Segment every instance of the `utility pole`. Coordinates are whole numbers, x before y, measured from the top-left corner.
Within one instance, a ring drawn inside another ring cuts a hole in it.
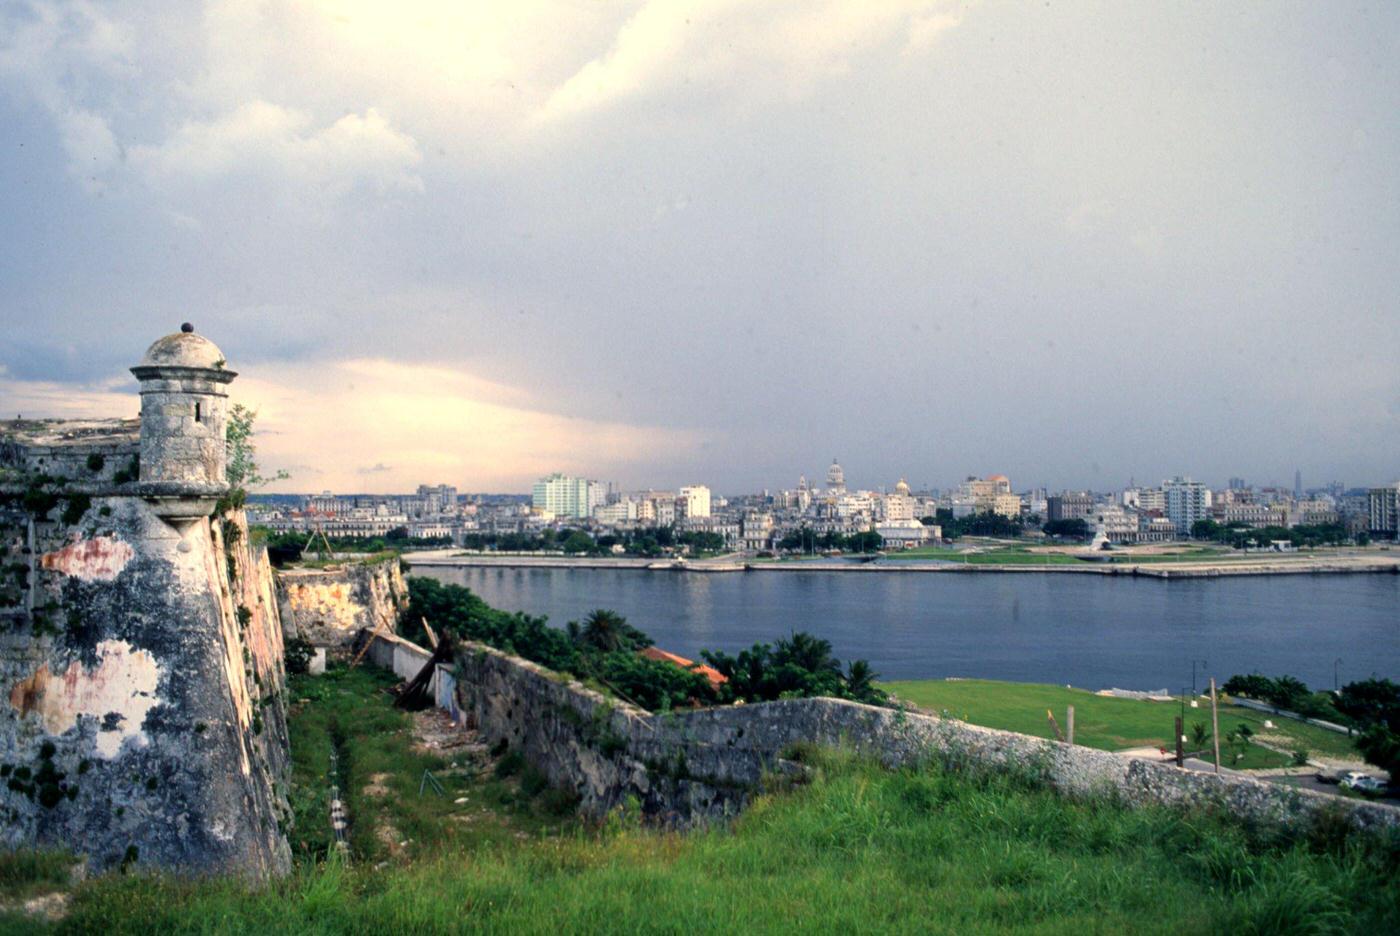
[[[1176,764],[1179,768],[1184,766],[1184,752],[1183,743],[1184,739],[1183,728],[1183,718],[1179,715],[1175,720],[1175,738]]]
[[[1074,705],[1067,706],[1067,726],[1066,731],[1068,744],[1074,745],[1075,714]]]
[[[1220,765],[1220,750],[1218,716],[1215,679],[1211,676],[1210,683],[1210,694],[1212,713],[1212,737],[1214,752],[1214,772],[1218,774]]]
[[[1195,697],[1196,693],[1196,667],[1198,663],[1203,671],[1208,668],[1208,662],[1204,660],[1198,660],[1192,659],[1192,696]]]
[[[1337,658],[1334,662],[1334,692],[1339,692],[1339,666],[1342,661],[1341,658]]]

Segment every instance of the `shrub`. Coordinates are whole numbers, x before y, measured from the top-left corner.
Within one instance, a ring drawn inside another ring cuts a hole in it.
[[[284,643],[284,660],[287,673],[304,673],[308,671],[310,661],[314,653],[314,648],[309,642],[300,638],[291,638]]]

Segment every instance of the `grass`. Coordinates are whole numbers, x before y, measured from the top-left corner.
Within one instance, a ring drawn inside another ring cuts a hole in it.
[[[258,887],[234,878],[188,879],[159,874],[109,874],[75,886],[65,884],[70,857],[21,851],[0,859],[0,932],[221,933],[547,933],[615,931],[634,933],[825,932],[1128,932],[1337,933],[1400,930],[1400,838],[1352,838],[1339,823],[1290,839],[1242,827],[1224,814],[1124,808],[1110,799],[1070,800],[1039,787],[1032,773],[955,772],[936,762],[894,772],[837,751],[799,751],[811,771],[807,783],[768,790],[732,825],[681,833],[641,827],[620,812],[601,824],[558,818],[541,778],[512,753],[465,770],[415,746],[410,717],[393,709],[383,689],[394,680],[368,667],[292,682],[296,867],[288,878]],[[324,796],[332,747],[340,752],[341,776],[352,823],[351,860],[329,857]],[[3,912],[28,893],[72,888],[67,917],[53,924]],[[416,794],[422,769],[431,769],[449,791],[446,797]],[[410,845],[390,850],[373,830],[387,821]]]
[[[288,694],[295,704],[289,723],[293,761],[293,796],[294,826],[289,838],[298,857],[313,859],[326,854],[332,843],[328,817],[332,748],[338,751],[338,785],[350,820],[349,841],[353,858],[362,861],[409,861],[452,848],[497,846],[521,835],[537,835],[564,823],[551,802],[520,795],[519,783],[465,757],[447,758],[415,746],[411,715],[394,708],[385,690],[397,682],[396,678],[370,665],[351,670],[334,668],[321,677],[293,676]],[[443,786],[444,796],[427,787],[419,794],[426,770]]]
[[[1104,697],[1085,690],[1052,685],[1011,683],[985,680],[919,680],[882,684],[903,700],[924,709],[940,712],[979,725],[1049,738],[1054,736],[1045,714],[1048,708],[1064,729],[1067,705],[1074,705],[1076,715],[1075,743],[1108,751],[1155,745],[1173,750],[1174,719],[1182,710],[1179,704]],[[1337,758],[1360,759],[1347,736],[1296,721],[1226,704],[1218,709],[1222,736],[1242,722],[1271,746]],[[1242,761],[1229,765],[1222,739],[1222,758],[1226,766],[1248,769],[1288,766],[1290,758],[1257,744],[1251,745]],[[1189,738],[1193,722],[1200,721],[1210,728],[1209,702],[1202,701],[1198,709],[1186,708],[1184,727]],[[1273,719],[1275,729],[1264,729],[1264,720]]]
[[[256,889],[231,880],[191,881],[164,876],[110,876],[78,887],[62,931],[151,934],[169,932],[280,933],[456,932],[549,933],[616,931],[634,933],[825,932],[1138,932],[1329,933],[1397,930],[1400,925],[1400,890],[1392,886],[1400,844],[1365,844],[1333,834],[1294,842],[1255,837],[1223,816],[1200,814],[1188,818],[1162,809],[1125,810],[1109,802],[1065,800],[1016,775],[964,775],[930,766],[893,772],[835,753],[810,753],[813,778],[806,786],[761,797],[734,825],[684,834],[639,828],[624,820],[494,847],[445,847],[436,854],[403,866],[303,862],[291,878]]]
[[[967,552],[945,547],[918,547],[886,555],[881,561],[900,560],[939,560],[976,565],[1073,565],[1082,563],[1071,555],[1051,552],[1031,552],[1023,548],[1005,547],[975,552]]]

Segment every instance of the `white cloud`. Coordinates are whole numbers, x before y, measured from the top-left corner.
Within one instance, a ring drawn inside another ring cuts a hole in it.
[[[801,2],[746,3],[741,0],[682,1],[650,0],[620,28],[606,52],[591,60],[553,91],[538,117],[545,121],[586,113],[644,93],[660,93],[684,85],[699,91],[738,88],[747,96],[776,92],[787,97],[805,96],[819,80],[849,73],[856,58],[902,35],[906,55],[927,48],[938,35],[960,22],[947,11],[948,3],[925,0],[890,0],[878,3],[856,4],[835,0],[823,3]]]
[[[299,187],[310,186],[330,196],[340,196],[361,181],[373,185],[379,193],[421,192],[424,184],[415,172],[422,158],[416,140],[391,126],[379,111],[371,107],[362,115],[350,113],[327,126],[317,127],[307,114],[257,99],[213,120],[187,122],[160,145],[132,147],[130,162],[154,184],[173,179],[200,182],[243,172],[270,174]]]

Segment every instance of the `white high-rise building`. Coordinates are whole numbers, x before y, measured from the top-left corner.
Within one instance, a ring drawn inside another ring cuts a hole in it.
[[[678,510],[685,518],[711,517],[711,493],[709,488],[702,485],[681,487],[677,501]]]
[[[606,495],[605,487],[598,482],[556,473],[539,480],[533,485],[532,504],[536,510],[547,512],[557,517],[587,518],[591,515],[595,507],[603,503]]]
[[[1171,520],[1179,536],[1188,537],[1195,522],[1209,518],[1212,501],[1210,490],[1203,484],[1180,476],[1169,481],[1164,481],[1162,487],[1165,503],[1165,511],[1167,518]]]

